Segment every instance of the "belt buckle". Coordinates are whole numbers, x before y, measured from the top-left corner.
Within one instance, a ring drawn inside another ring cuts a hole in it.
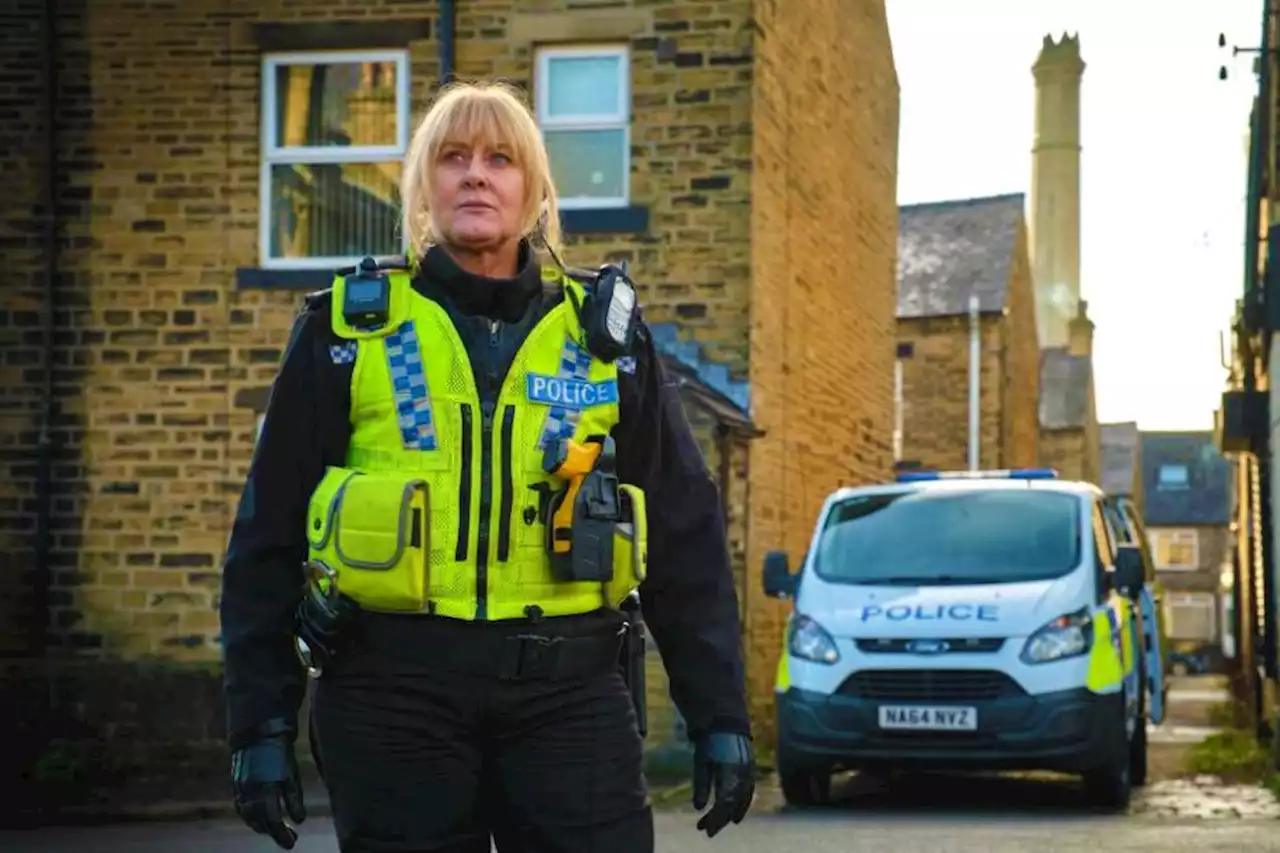
[[[527,634],[511,636],[504,641],[500,664],[499,677],[504,680],[513,680],[542,677],[552,678],[556,674],[564,638]]]

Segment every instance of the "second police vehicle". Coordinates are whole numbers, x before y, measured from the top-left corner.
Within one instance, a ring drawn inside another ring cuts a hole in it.
[[[770,552],[764,564],[765,593],[795,600],[777,672],[778,770],[784,795],[791,804],[816,804],[829,797],[831,774],[841,770],[945,769],[968,770],[1044,769],[1079,774],[1091,799],[1107,807],[1124,808],[1134,786],[1146,783],[1148,722],[1163,719],[1164,680],[1159,627],[1144,552],[1129,538],[1116,535],[1114,501],[1092,484],[1062,480],[1050,469],[902,474],[896,483],[839,490],[826,498],[798,572],[791,573],[785,552]]]

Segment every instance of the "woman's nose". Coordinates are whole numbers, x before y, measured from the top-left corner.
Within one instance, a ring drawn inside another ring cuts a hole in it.
[[[477,154],[472,156],[468,162],[465,178],[468,182],[475,183],[484,183],[487,179],[487,166],[482,155]]]

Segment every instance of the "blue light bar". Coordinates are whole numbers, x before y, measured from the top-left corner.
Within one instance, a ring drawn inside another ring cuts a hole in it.
[[[945,480],[970,479],[1012,479],[1027,480],[1058,479],[1058,472],[1051,468],[1029,468],[1027,469],[1003,469],[997,470],[926,472],[903,472],[898,474],[896,480],[901,483]]]

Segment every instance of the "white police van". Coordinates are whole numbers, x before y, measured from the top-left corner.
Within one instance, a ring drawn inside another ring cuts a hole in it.
[[[785,552],[770,552],[763,568],[766,595],[795,599],[777,672],[778,769],[785,798],[795,805],[815,804],[829,798],[831,773],[842,770],[938,769],[973,770],[1045,769],[1080,774],[1092,799],[1106,806],[1123,807],[1146,776],[1146,720],[1153,685],[1163,685],[1160,658],[1143,638],[1156,614],[1137,607],[1144,581],[1140,550],[1113,542],[1102,491],[1090,483],[1061,480],[1050,468],[1007,471],[903,474],[896,483],[838,490],[824,502],[801,568],[792,575]]]

